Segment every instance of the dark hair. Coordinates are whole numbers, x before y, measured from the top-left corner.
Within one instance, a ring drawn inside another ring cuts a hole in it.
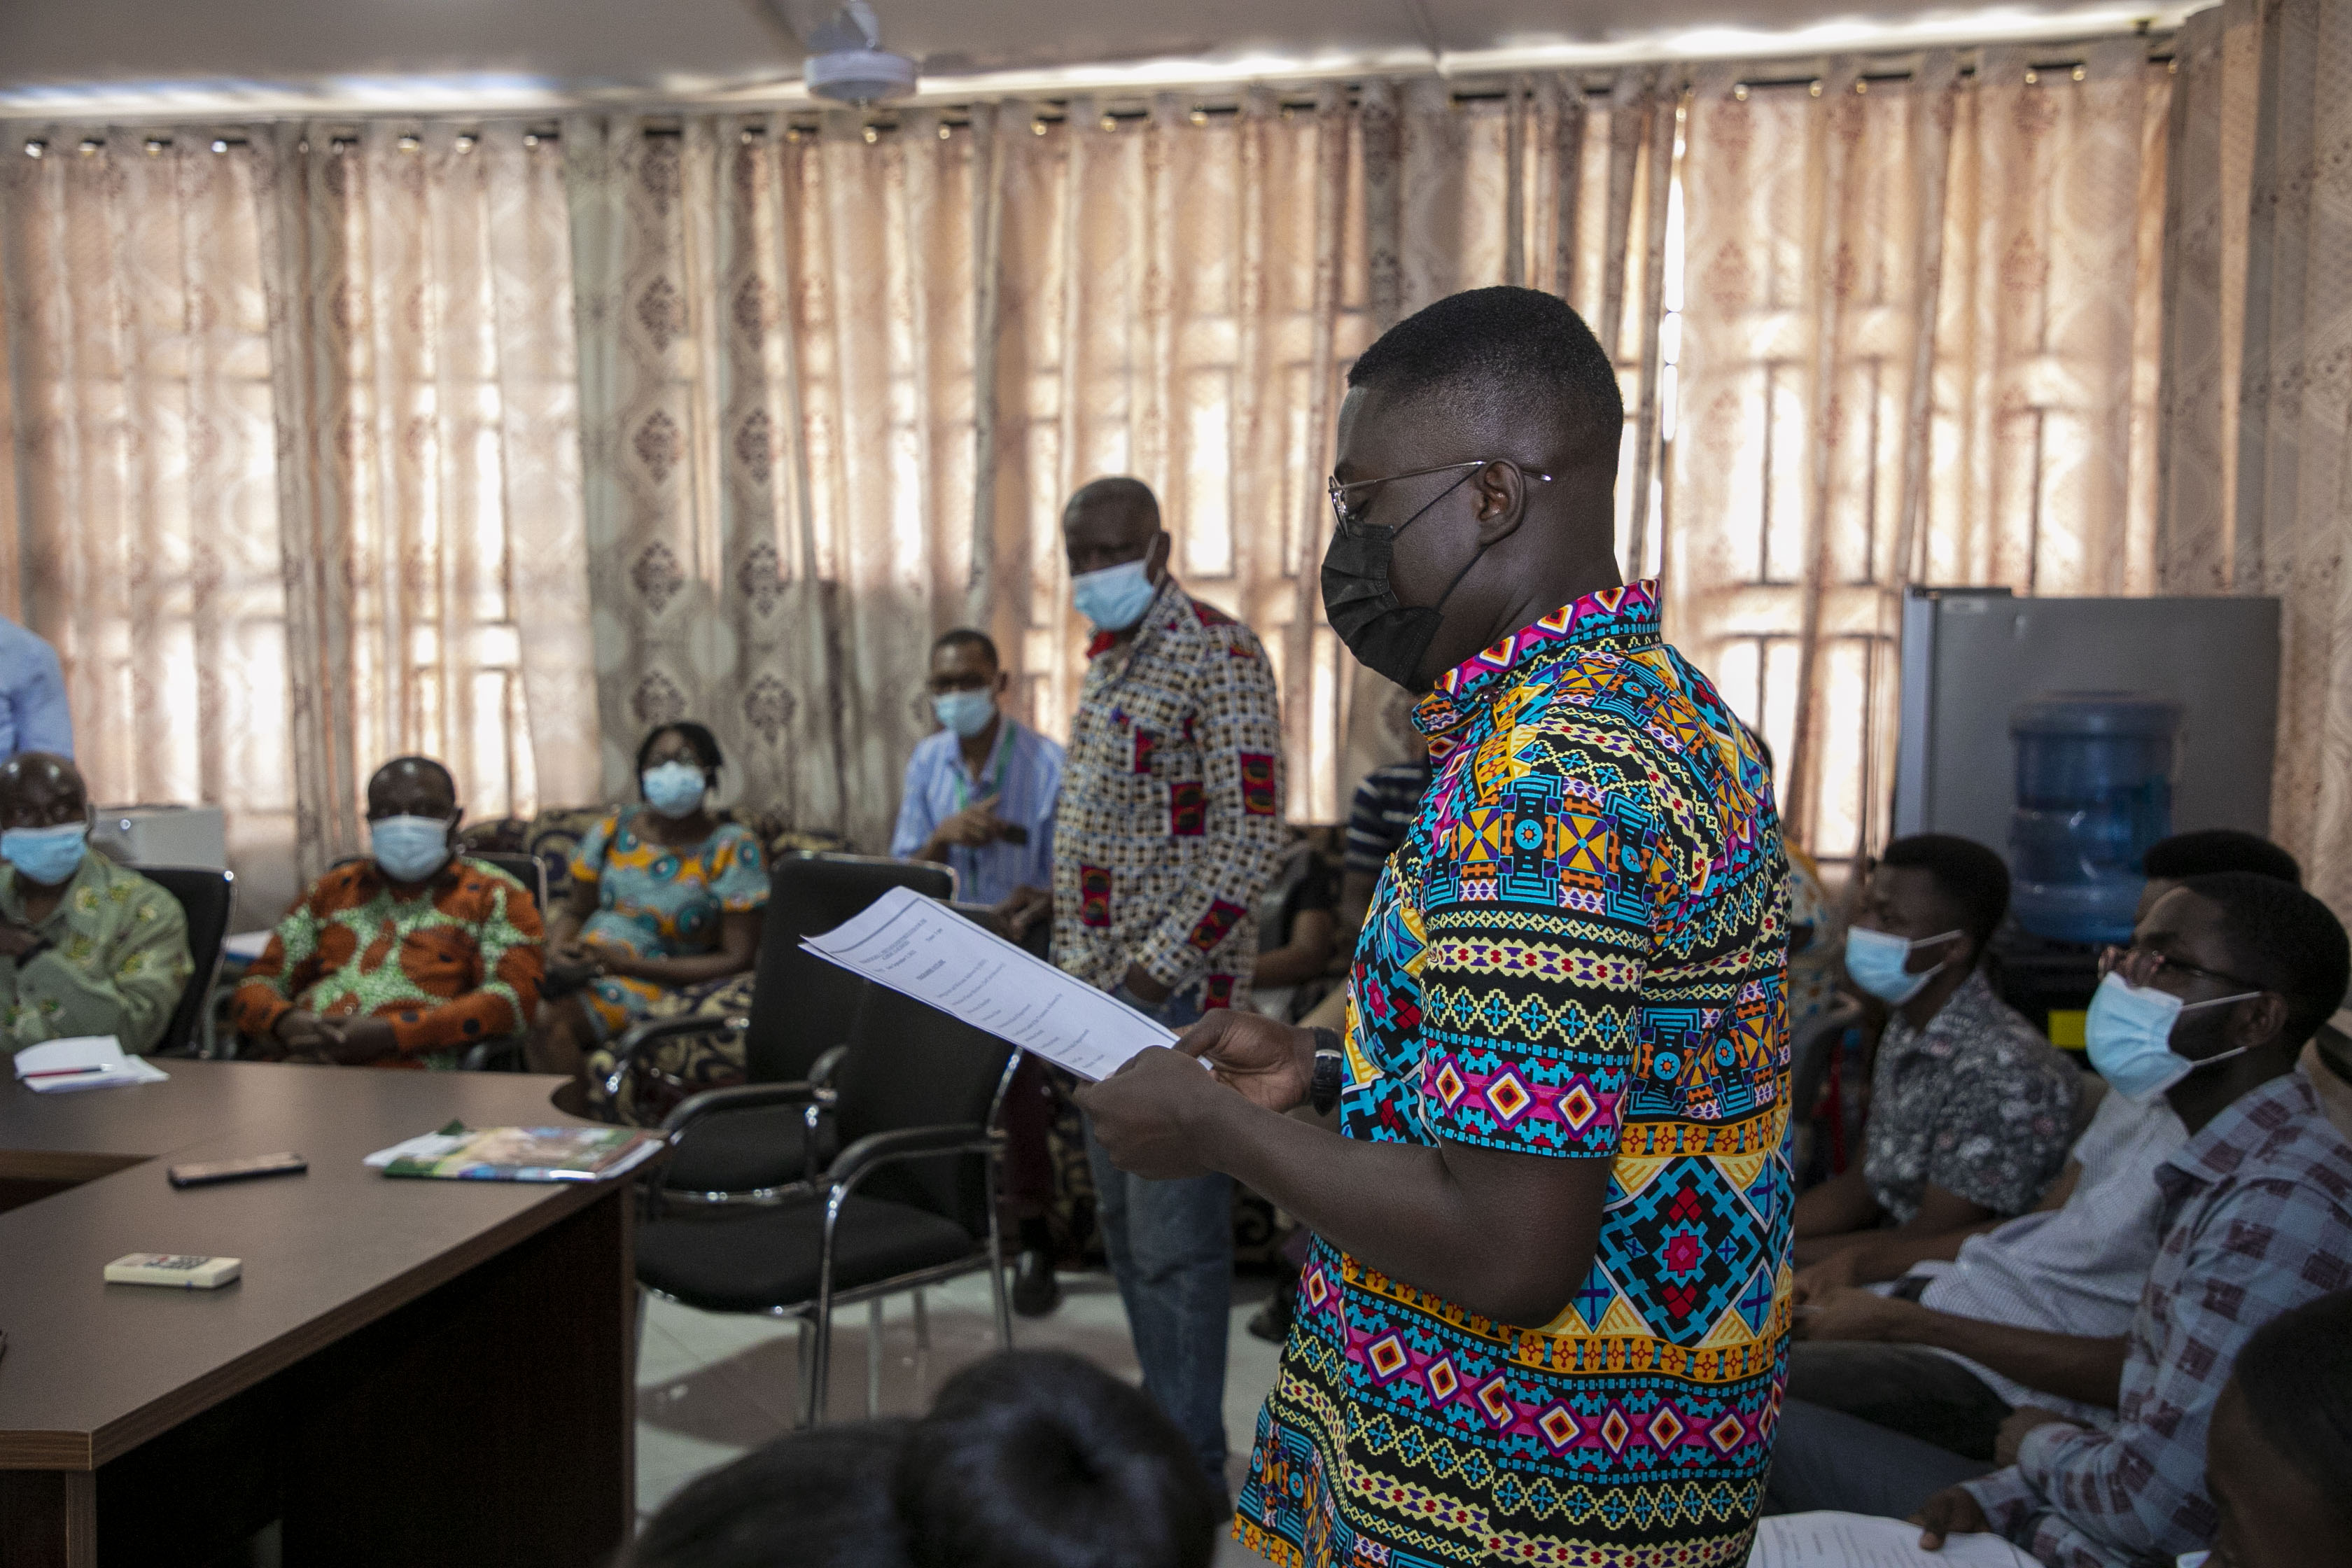
[[[1485,421],[1532,416],[1545,424],[1555,450],[1541,456],[1567,467],[1616,467],[1625,416],[1615,368],[1584,321],[1558,296],[1528,288],[1494,287],[1458,293],[1434,302],[1391,328],[1354,362],[1347,384],[1417,396],[1442,394],[1450,401],[1470,404]]]
[[[2352,1290],[2338,1290],[2273,1317],[2246,1339],[2231,1369],[2254,1428],[2274,1453],[2329,1500],[2339,1517],[2352,1518],[2344,1487],[2352,1471]]]
[[[656,726],[645,736],[636,753],[636,773],[643,774],[652,748],[665,735],[674,733],[681,737],[707,773],[714,773],[725,764],[715,733],[704,724],[689,721],[677,721]]]
[[[1064,509],[1065,520],[1073,511],[1106,506],[1118,509],[1147,524],[1150,531],[1157,531],[1161,525],[1160,508],[1155,493],[1144,480],[1128,476],[1105,476],[1088,481],[1073,493]]]
[[[2301,887],[2303,871],[2293,855],[2269,839],[2243,830],[2219,828],[2177,834],[2151,845],[2143,857],[2143,874],[2150,879],[2179,880],[2192,877],[2226,872],[2244,872],[2268,877]]]
[[[2009,871],[1998,853],[1977,842],[1953,835],[1926,834],[1895,840],[1887,846],[1879,861],[1882,866],[1927,870],[1937,891],[1958,909],[1961,926],[1980,952],[2007,912],[2011,890]]]
[[[797,1568],[904,1568],[908,1559],[890,1496],[890,1476],[912,1425],[905,1420],[885,1420],[816,1428],[789,1435],[690,1483],[661,1508],[621,1560],[624,1568],[769,1568],[782,1563]]]
[[[996,643],[983,632],[970,627],[957,627],[941,634],[935,641],[932,647],[933,653],[950,647],[966,646],[978,647],[985,656],[992,668],[1003,668]]]
[[[1186,1440],[1149,1395],[1073,1354],[1014,1351],[971,1366],[946,1384],[932,1414],[918,1424],[899,1455],[895,1489],[912,1558],[921,1568],[1207,1568],[1225,1511]]]
[[[370,777],[368,788],[372,791],[376,782],[395,770],[404,766],[416,768],[438,775],[447,788],[453,802],[457,798],[457,787],[452,772],[438,760],[422,755],[409,754],[395,757],[383,763]]]
[[[2288,1004],[2287,1033],[2293,1045],[2302,1045],[2344,1003],[2347,984],[2352,984],[2352,946],[2340,921],[2325,903],[2301,889],[2273,877],[2241,871],[2187,878],[2180,886],[2216,906],[2221,916],[2222,938],[2232,971],[2281,994]]]

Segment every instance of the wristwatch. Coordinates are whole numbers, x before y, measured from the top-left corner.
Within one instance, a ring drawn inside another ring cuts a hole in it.
[[[1317,1026],[1309,1030],[1316,1041],[1309,1099],[1312,1108],[1318,1115],[1329,1115],[1337,1104],[1346,1076],[1344,1053],[1339,1035],[1329,1027]]]

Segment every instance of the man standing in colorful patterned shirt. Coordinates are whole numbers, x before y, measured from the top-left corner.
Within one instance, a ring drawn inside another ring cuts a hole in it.
[[[269,1053],[343,1064],[399,1068],[455,1068],[473,1044],[525,1033],[536,1013],[544,963],[541,918],[522,884],[492,866],[455,854],[455,837],[462,814],[448,769],[432,759],[411,756],[386,763],[367,787],[372,858],[335,867],[317,880],[279,923],[265,951],[231,998],[233,1025]]]
[[[1326,612],[1360,661],[1413,690],[1437,772],[1408,836],[1383,870],[1356,954],[1345,1043],[1258,1016],[1215,1017],[1080,1095],[1107,1149],[1127,1169],[1164,1175],[1211,1168],[1246,1181],[1317,1232],[1280,1376],[1259,1425],[1236,1534],[1282,1564],[1738,1564],[1746,1561],[1779,1403],[1790,1303],[1783,850],[1762,760],[1708,680],[1660,639],[1655,585],[1621,583],[1612,551],[1612,487],[1623,412],[1610,362],[1582,322],[1556,296],[1497,288],[1445,299],[1381,337],[1351,370],[1331,495],[1340,522],[1322,567]],[[1336,1133],[1286,1113],[1303,1103],[1339,1113]]]
[[[1280,737],[1276,685],[1264,650],[1249,627],[1185,593],[1167,570],[1171,544],[1151,490],[1134,479],[1107,478],[1087,484],[1067,502],[1063,523],[1075,605],[1097,627],[1067,750],[1055,830],[1052,955],[1055,964],[1179,1030],[1212,1010],[1229,1010],[1249,985],[1258,940],[1252,912],[1276,868],[1282,841]],[[1146,1386],[1183,1432],[1220,1492],[1227,1486],[1223,1402],[1232,1260],[1230,1184],[1225,1174],[1192,1170],[1180,1180],[1147,1180],[1121,1173],[1091,1144],[1089,1153],[1105,1245],[1122,1296]],[[1006,910],[1020,924],[1020,894]]]

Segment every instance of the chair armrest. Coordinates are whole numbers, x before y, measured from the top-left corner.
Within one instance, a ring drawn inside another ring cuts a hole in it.
[[[658,1129],[674,1143],[694,1123],[712,1116],[782,1105],[814,1103],[819,1093],[814,1086],[805,1082],[737,1085],[711,1089],[694,1095],[677,1106],[665,1119]]]
[[[850,1051],[850,1047],[845,1043],[831,1047],[820,1054],[809,1069],[807,1080],[819,1089],[821,1099],[828,1102],[838,1097],[830,1081]]]
[[[972,1124],[945,1124],[927,1127],[896,1130],[866,1135],[840,1152],[824,1175],[827,1183],[836,1193],[845,1193],[875,1170],[889,1164],[924,1158],[992,1152],[1002,1142],[1002,1135]]]
[[[616,1096],[638,1052],[648,1045],[666,1039],[747,1029],[749,1019],[693,1014],[636,1025],[625,1031],[613,1044],[614,1065],[604,1084],[607,1097]]]

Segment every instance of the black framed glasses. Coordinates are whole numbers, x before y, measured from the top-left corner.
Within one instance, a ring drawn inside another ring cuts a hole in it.
[[[1377,478],[1343,483],[1333,475],[1327,479],[1327,491],[1337,525],[1342,533],[1353,536],[1372,504],[1372,490],[1390,482],[1433,474],[1480,468],[1496,462],[1507,462],[1528,478],[1551,483],[1554,476],[1525,468],[1507,458],[1484,458],[1416,468]],[[1360,500],[1350,502],[1350,492],[1366,492]]]
[[[2243,977],[2187,963],[2146,947],[2110,944],[2103,949],[2098,959],[2098,972],[2102,978],[2110,973],[2119,974],[2130,984],[2138,988],[2153,984],[2159,974],[2168,972],[2188,977],[2200,977],[2256,992],[2269,991],[2271,987]]]

